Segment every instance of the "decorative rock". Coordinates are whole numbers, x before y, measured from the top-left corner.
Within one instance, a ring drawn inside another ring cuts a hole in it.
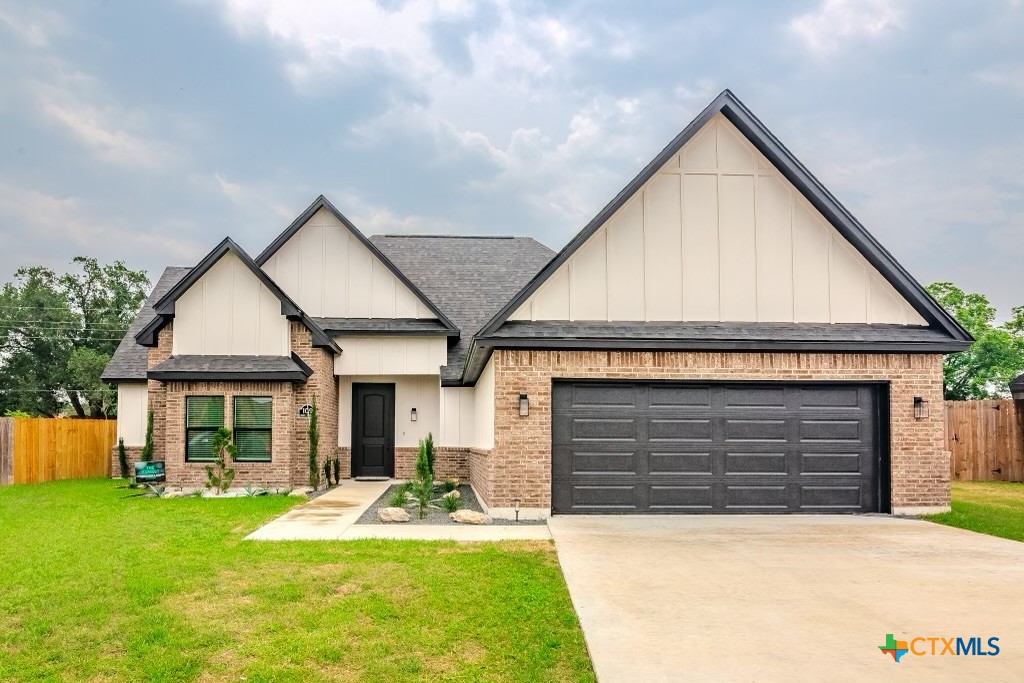
[[[442,495],[442,498],[457,498],[455,499],[461,498],[461,493],[457,489],[448,492]]]
[[[450,519],[457,523],[477,525],[486,525],[492,523],[492,519],[487,515],[481,512],[465,509],[448,514]]]
[[[308,496],[307,490],[303,489],[297,489],[292,491],[287,495],[290,497],[296,497],[307,498]]]
[[[458,488],[460,484],[460,479],[453,477],[446,479],[446,483],[454,488]]]
[[[386,507],[378,509],[378,519],[384,523],[396,523],[409,522],[411,518],[408,512],[402,508],[396,507]]]

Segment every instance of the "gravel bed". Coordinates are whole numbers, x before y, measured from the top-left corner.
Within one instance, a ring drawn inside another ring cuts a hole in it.
[[[428,508],[427,515],[424,519],[419,519],[417,510],[413,505],[406,508],[412,518],[410,522],[402,523],[394,525],[454,525],[458,524],[450,519],[448,512],[442,508]],[[377,514],[379,509],[390,506],[390,498],[400,486],[396,484],[389,487],[362,515],[356,523],[358,525],[380,525],[385,523],[379,521]],[[459,508],[484,512],[471,486],[464,484],[458,487],[461,497],[462,504]],[[532,525],[545,524],[545,520],[530,520],[517,522],[513,520],[494,520],[494,525]],[[437,485],[434,498],[440,498],[444,491],[443,487]]]

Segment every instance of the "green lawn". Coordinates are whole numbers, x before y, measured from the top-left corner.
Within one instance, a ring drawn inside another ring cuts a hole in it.
[[[1019,541],[1024,541],[1024,483],[996,482],[952,482],[952,512],[926,516],[926,520]]]
[[[193,681],[594,681],[594,675],[551,543],[470,544],[372,541],[263,543],[242,541],[244,535],[294,504],[296,500],[279,497],[216,500],[139,498],[108,480],[85,480],[0,488],[0,681]]]

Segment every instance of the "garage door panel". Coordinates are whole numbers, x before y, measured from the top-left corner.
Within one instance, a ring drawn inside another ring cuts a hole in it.
[[[621,511],[637,509],[637,486],[621,485],[579,485],[572,488],[573,507],[578,509],[591,510],[608,509]]]
[[[702,408],[706,409],[711,407],[712,395],[711,389],[707,387],[679,386],[668,385],[664,386],[653,385],[649,388],[648,397],[649,395],[648,405],[654,410],[678,408]]]
[[[618,474],[637,474],[637,452],[611,452],[573,451],[572,456],[572,463],[571,474],[578,475],[593,474],[597,475]]]
[[[817,385],[805,383],[681,383],[650,381],[615,382],[555,381],[553,388],[552,441],[552,508],[555,513],[702,513],[856,512],[878,510],[879,478],[878,389],[867,385]]]
[[[800,420],[800,438],[802,442],[860,442],[864,440],[863,425],[862,420]]]
[[[747,475],[754,474],[772,476],[787,476],[787,458],[786,452],[768,453],[741,453],[727,452],[725,456],[725,473],[731,475]]]
[[[708,485],[698,486],[689,486],[681,485],[673,486],[651,485],[650,490],[650,508],[655,511],[674,511],[678,512],[711,511],[713,507],[712,487]]]
[[[858,476],[864,474],[864,467],[862,467],[862,460],[869,459],[871,454],[851,453],[805,453],[800,453],[800,464],[799,473],[805,475],[817,475]]]
[[[854,484],[825,486],[819,485],[806,485],[800,487],[800,509],[820,511],[831,509],[836,510],[859,510],[863,504],[864,491],[862,486]]]
[[[701,475],[712,475],[712,454],[708,452],[698,453],[650,452],[648,460],[649,464],[648,472],[652,475],[682,475],[686,476]]]
[[[636,441],[638,437],[638,420],[633,418],[573,418],[571,425],[573,441]]]
[[[651,418],[649,422],[648,431],[650,441],[699,441],[710,442],[712,438],[712,421],[708,419],[681,419]]]
[[[787,425],[786,420],[778,419],[773,420],[757,419],[724,419],[724,438],[726,442],[741,441],[764,442],[785,442],[787,438]]]
[[[772,485],[763,485],[743,484],[731,485],[724,485],[725,493],[725,507],[729,510],[744,510],[748,511],[763,510],[785,510],[789,508],[789,500],[786,484]]]

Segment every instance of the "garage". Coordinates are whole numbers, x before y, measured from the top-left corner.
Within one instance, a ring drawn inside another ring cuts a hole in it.
[[[657,381],[554,380],[552,388],[552,513],[557,514],[672,514],[856,513],[887,511],[888,491],[883,489],[888,470],[881,438],[885,424],[879,409],[883,384],[769,382],[722,382],[704,383]]]

